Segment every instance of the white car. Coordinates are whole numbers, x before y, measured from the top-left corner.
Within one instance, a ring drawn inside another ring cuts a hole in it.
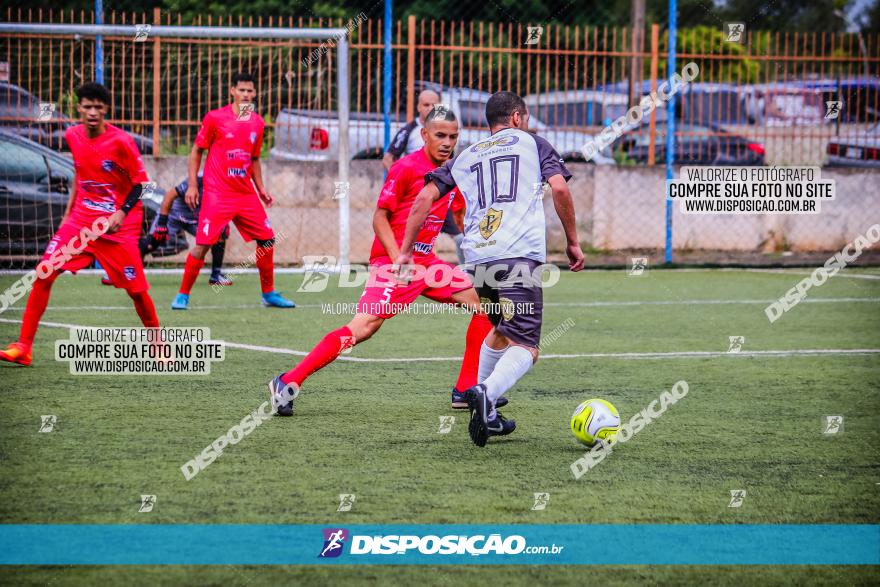
[[[338,114],[334,111],[324,111],[283,109],[277,117],[274,132],[274,143],[270,153],[273,157],[301,161],[335,161],[338,153]],[[448,105],[457,116],[462,127],[456,151],[460,152],[489,134],[485,117],[485,107],[491,93],[464,88],[445,88],[440,89],[441,103]],[[384,122],[382,113],[354,113],[350,115],[349,130],[350,153],[353,159],[381,158],[383,153],[384,133]],[[532,115],[530,106],[530,129],[550,142],[567,162],[583,161],[582,147],[594,134],[580,130],[568,130],[545,124],[538,116]],[[615,164],[610,157],[596,155],[593,161],[598,164]],[[392,136],[407,122],[397,117],[392,126]]]

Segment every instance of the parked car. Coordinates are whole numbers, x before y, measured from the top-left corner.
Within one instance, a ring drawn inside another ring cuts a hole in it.
[[[581,128],[593,126],[603,127],[626,113],[629,107],[627,96],[623,94],[590,90],[568,90],[526,95],[524,99],[531,115],[537,118],[549,126],[558,129]]]
[[[822,125],[825,121],[825,104],[820,93],[796,82],[757,84],[748,86],[745,90],[746,94],[746,104],[750,119],[759,125],[771,127],[814,126]]]
[[[828,142],[826,149],[828,157],[827,166],[867,167],[880,168],[880,124],[877,124],[864,133],[849,136],[837,137]]]
[[[40,256],[59,226],[65,211],[74,177],[74,166],[71,158],[14,133],[0,130],[0,255],[15,255]],[[143,198],[144,210],[144,223],[148,227],[159,208],[163,192],[158,189]]]
[[[744,125],[752,122],[747,106],[748,86],[724,83],[691,82],[681,88],[677,94],[676,103],[676,117],[686,121],[711,121],[716,124],[727,125]],[[613,83],[598,87],[600,92],[613,95],[628,96],[628,81]],[[643,80],[639,90],[642,97],[651,93],[651,80]],[[656,110],[656,117],[657,122],[666,120],[667,109],[664,104]],[[658,85],[664,82],[664,79],[658,79]]]
[[[674,160],[674,164],[727,165],[765,165],[765,150],[762,144],[747,138],[730,133],[718,125],[709,123],[703,124],[682,123],[678,122],[675,126],[676,137]],[[619,147],[627,158],[639,163],[647,163],[650,140],[648,125],[643,125],[636,130],[628,132],[619,140]],[[661,163],[666,160],[666,139],[668,128],[666,121],[656,123],[655,136],[655,161]]]
[[[338,151],[338,114],[334,111],[283,109],[278,114],[274,131],[274,143],[270,153],[273,157],[301,161],[335,161]],[[417,85],[417,90],[440,88],[441,103],[448,104],[458,118],[462,126],[456,150],[460,152],[487,135],[488,127],[485,117],[485,106],[491,94],[474,89],[442,87],[424,83]],[[384,120],[382,113],[360,113],[353,112],[350,117],[349,136],[350,152],[353,159],[370,158],[381,158],[383,152]],[[531,115],[530,120],[531,130],[549,141],[566,161],[584,160],[581,150],[588,139],[592,139],[593,134],[582,130],[562,130],[546,124],[536,116]],[[394,116],[392,132],[396,132],[405,122],[401,116]],[[613,160],[606,157],[595,157],[595,163],[613,164]]]
[[[62,138],[65,130],[78,122],[58,111],[57,105],[46,102],[17,85],[6,82],[0,82],[0,129],[11,132],[57,151],[62,151],[68,149]],[[134,133],[129,128],[121,127],[132,136],[141,153],[148,155],[153,153],[153,139]],[[42,111],[42,104],[48,104],[48,110]]]
[[[802,82],[804,86],[818,93],[822,102],[835,101],[842,101],[838,119],[840,123],[859,123],[874,122],[880,120],[880,83],[877,78],[863,78],[821,79]],[[826,123],[834,123],[835,119],[826,119]]]

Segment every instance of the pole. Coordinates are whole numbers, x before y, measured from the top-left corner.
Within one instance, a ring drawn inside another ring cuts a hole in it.
[[[390,118],[391,106],[392,80],[392,8],[393,0],[385,0],[385,8],[383,26],[384,48],[383,102],[384,124],[384,150],[387,150],[390,144],[391,136],[391,122]]]
[[[633,106],[638,104],[642,94],[642,57],[640,54],[642,47],[641,42],[644,34],[645,12],[645,0],[631,0],[631,41],[630,45],[631,55],[629,81],[629,105]]]
[[[346,35],[341,36],[337,45],[339,57],[337,71],[339,135],[339,154],[338,169],[339,181],[347,185],[349,181],[349,167],[351,158],[349,132],[350,100],[349,57],[349,39]],[[338,199],[339,205],[339,258],[338,262],[340,267],[348,265],[350,254],[350,189],[347,189],[344,197]]]
[[[95,63],[95,81],[100,84],[104,84],[104,66],[103,43],[103,38],[100,34],[96,36]],[[100,26],[104,24],[103,5],[103,0],[95,0],[95,23]]]
[[[665,263],[672,263],[672,225],[673,207],[672,202],[668,197],[668,180],[673,180],[673,167],[675,143],[674,133],[675,129],[675,108],[677,91],[667,103],[666,167],[667,191],[665,215]],[[676,69],[677,0],[669,0],[668,54],[667,75],[670,86],[673,81],[672,77]]]

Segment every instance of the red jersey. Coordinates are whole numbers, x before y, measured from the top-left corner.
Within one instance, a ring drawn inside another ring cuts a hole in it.
[[[216,198],[237,197],[247,194],[255,194],[255,188],[251,182],[252,172],[252,159],[260,156],[265,124],[263,118],[254,111],[239,119],[233,104],[206,113],[195,141],[197,147],[208,150],[203,176],[204,194],[209,202]]]
[[[390,169],[376,206],[391,211],[390,224],[398,246],[402,243],[409,214],[416,197],[423,187],[425,174],[435,169],[437,165],[430,161],[423,148],[398,160]],[[464,200],[455,188],[448,194],[435,201],[414,242],[413,255],[415,262],[433,256],[433,245],[442,228],[449,209],[457,211],[464,207]],[[378,238],[374,238],[370,254],[370,261],[388,255]]]
[[[95,138],[89,138],[84,125],[80,124],[67,129],[64,136],[73,157],[76,174],[76,197],[67,222],[76,224],[79,228],[90,227],[97,218],[109,216],[122,206],[135,184],[149,182],[141,156],[133,139],[125,131],[106,123],[105,132]],[[140,200],[126,216],[119,230],[113,234],[107,234],[101,237],[112,241],[121,242],[140,238],[143,209]]]

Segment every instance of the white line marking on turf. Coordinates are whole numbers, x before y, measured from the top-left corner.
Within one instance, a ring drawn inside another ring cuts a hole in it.
[[[767,304],[778,301],[778,299],[766,300],[750,299],[742,300],[663,300],[641,301],[607,301],[585,302],[546,302],[543,306],[562,306],[583,307],[656,305],[714,305],[737,304]],[[848,297],[846,298],[806,298],[800,303],[819,303],[880,302],[880,298],[874,297]]]
[[[776,269],[759,269],[744,269],[744,271],[758,273],[768,273],[786,275],[797,275],[808,276],[813,274],[809,271]],[[839,277],[857,279],[880,280],[880,275],[876,275],[864,273],[853,274],[840,271],[833,277]]]
[[[762,300],[754,299],[742,300],[663,300],[641,301],[606,301],[584,302],[545,302],[543,306],[562,307],[602,307],[672,305],[699,305],[758,304],[765,305],[779,300],[773,299]],[[846,303],[859,302],[876,303],[880,302],[880,297],[848,297],[844,298],[806,298],[799,303]],[[47,310],[63,311],[68,310],[133,310],[132,305],[121,305],[119,306],[48,306]],[[231,304],[227,305],[191,305],[190,310],[212,310],[265,308],[260,304]],[[356,302],[326,302],[322,304],[299,304],[295,307],[302,309],[312,309],[321,308],[329,304],[331,308],[338,304],[352,304]],[[6,311],[23,311],[25,307],[10,307]]]
[[[659,272],[667,273],[752,272],[787,274],[795,275],[798,270],[804,275],[812,274],[802,267],[780,268],[749,268],[727,267],[705,268],[669,268],[655,267],[654,269]],[[183,275],[183,268],[145,268],[145,275]],[[229,267],[222,271],[227,274],[238,275],[255,275],[259,273],[257,269]],[[303,274],[307,271],[301,267],[275,267],[275,274],[292,275]],[[604,273],[613,274],[620,271],[620,266],[613,266],[609,268],[590,268],[582,270],[580,274]],[[22,276],[33,269],[0,269],[0,276]],[[880,279],[880,275],[860,274],[852,274],[848,271],[838,272],[837,277],[849,277],[871,279]],[[78,275],[104,275],[104,269],[82,269],[77,272]],[[210,275],[210,269],[202,269],[199,275]],[[871,267],[855,266],[852,268],[865,269]],[[338,273],[338,271],[330,270],[329,273]]]
[[[726,351],[693,351],[671,352],[554,354],[541,355],[543,359],[600,358],[623,359],[666,359],[689,358],[742,357],[778,357],[832,355],[859,355],[880,353],[880,349],[795,349],[787,350],[743,351],[736,353],[730,353]],[[421,357],[399,358],[365,358],[340,356],[337,360],[349,362],[372,363],[423,362],[437,362],[460,361],[462,357]],[[307,352],[284,348],[223,341],[226,347],[285,355],[306,356]],[[59,328],[82,328],[88,326],[53,322],[41,322],[40,326]],[[20,320],[0,318],[0,322],[5,323],[20,324]]]

